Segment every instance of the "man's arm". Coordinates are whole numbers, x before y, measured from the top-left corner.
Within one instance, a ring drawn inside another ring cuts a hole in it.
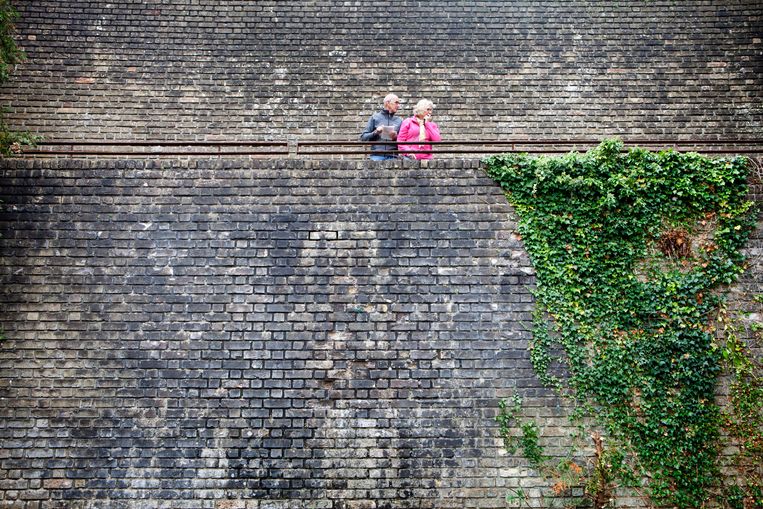
[[[374,141],[379,138],[379,134],[376,130],[376,125],[375,120],[373,115],[369,120],[365,130],[360,136],[360,141]]]

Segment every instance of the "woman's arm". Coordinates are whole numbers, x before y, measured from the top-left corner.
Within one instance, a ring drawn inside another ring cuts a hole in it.
[[[427,134],[427,139],[431,141],[441,141],[441,137],[439,128],[437,124],[433,122],[426,122],[425,127]]]
[[[402,123],[399,130],[397,137],[397,141],[408,141],[409,131],[410,131],[411,119],[407,117]]]
[[[406,118],[403,122],[400,127],[397,138],[397,142],[404,141],[409,141],[407,139],[410,135],[410,129],[412,122],[410,118]],[[400,151],[410,150],[412,146],[399,144],[397,149]],[[409,156],[410,154],[404,152],[402,155]]]

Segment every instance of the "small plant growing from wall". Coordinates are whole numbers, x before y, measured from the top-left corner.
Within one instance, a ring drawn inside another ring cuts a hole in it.
[[[746,158],[713,159],[690,153],[624,150],[620,140],[607,140],[588,153],[535,158],[522,154],[497,155],[484,160],[488,174],[501,185],[519,217],[519,231],[537,272],[536,303],[530,359],[541,381],[571,401],[575,421],[590,431],[581,434],[592,451],[588,464],[574,459],[552,459],[544,455],[538,426],[522,419],[519,403],[502,406],[498,419],[508,450],[522,450],[536,471],[552,480],[551,491],[560,495],[578,495],[586,507],[616,507],[615,495],[625,489],[659,507],[762,507],[760,470],[748,469],[744,480],[726,484],[720,456],[725,441],[734,441],[735,434],[753,433],[753,440],[742,448],[750,461],[739,463],[748,466],[760,458],[761,414],[761,380],[741,340],[720,339],[715,331],[724,326],[722,289],[736,279],[746,266],[741,251],[755,223],[754,205],[746,199],[749,162]],[[723,408],[716,402],[716,387],[731,355],[740,355],[733,362],[732,405]],[[551,368],[555,361],[565,364],[564,375]],[[740,415],[753,426],[741,429]],[[732,491],[741,505],[730,505]]]
[[[18,17],[18,13],[12,5],[9,0],[0,0],[0,84],[7,82],[14,66],[25,59],[25,54],[17,45],[13,37],[14,31],[14,24]],[[4,119],[5,108],[0,113],[0,154],[7,156],[20,153],[23,145],[34,145],[40,138],[27,132],[12,131],[8,127]]]

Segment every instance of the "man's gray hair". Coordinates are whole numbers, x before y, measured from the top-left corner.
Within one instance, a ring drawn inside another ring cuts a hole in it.
[[[397,95],[392,93],[391,93],[386,96],[385,97],[383,103],[385,105],[399,99]]]

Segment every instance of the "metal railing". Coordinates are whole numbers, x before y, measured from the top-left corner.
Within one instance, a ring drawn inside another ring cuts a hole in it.
[[[371,154],[371,145],[390,144],[389,154],[403,154],[396,148],[397,142],[369,142],[334,140],[238,141],[88,140],[52,140],[39,142],[36,147],[23,149],[20,155],[35,157],[140,157],[217,156],[298,158],[303,157],[363,157]],[[548,139],[542,140],[508,139],[504,140],[456,140],[425,143],[432,146],[432,150],[405,150],[405,153],[431,153],[437,155],[480,155],[510,152],[520,152],[544,154],[564,153],[572,151],[585,151],[599,144],[601,140],[571,139]],[[630,139],[623,141],[626,148],[638,146],[646,149],[661,150],[671,148],[683,152],[690,151],[707,154],[763,154],[763,139],[732,140],[664,139]]]
[[[283,156],[289,156],[289,148],[287,142],[255,141],[186,141],[102,140],[58,140],[38,142],[35,147],[22,149],[22,154],[36,156],[208,156],[213,155],[224,156],[270,155]]]

